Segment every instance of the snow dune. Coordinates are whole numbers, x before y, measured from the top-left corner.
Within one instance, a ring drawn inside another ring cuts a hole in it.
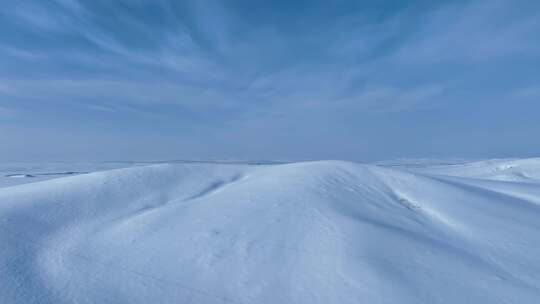
[[[0,188],[0,303],[538,303],[540,299],[540,159],[489,161],[455,165],[412,168],[386,167],[337,161],[325,161],[263,166],[204,164],[165,164],[104,171]]]

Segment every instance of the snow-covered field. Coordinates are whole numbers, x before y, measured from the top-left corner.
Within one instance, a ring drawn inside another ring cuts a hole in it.
[[[348,303],[540,303],[540,159],[518,159],[439,165],[368,165],[337,161],[325,161],[272,165],[215,164],[163,164],[142,166],[134,164],[82,165],[58,168],[54,165],[28,168],[23,165],[2,165],[0,172],[0,303]],[[39,175],[35,173],[65,173],[54,175]],[[90,171],[130,167],[98,172]]]

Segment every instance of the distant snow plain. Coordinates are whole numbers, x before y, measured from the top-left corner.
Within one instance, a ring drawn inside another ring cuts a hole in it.
[[[362,164],[340,161],[321,161],[279,164],[161,163],[84,163],[0,164],[0,303],[368,303],[540,303],[540,159],[504,159],[453,163],[421,162]]]

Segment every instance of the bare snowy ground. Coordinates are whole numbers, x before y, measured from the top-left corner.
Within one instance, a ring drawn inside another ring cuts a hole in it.
[[[540,299],[540,159],[482,161],[470,163],[376,166],[337,161],[327,161],[274,165],[213,164],[161,164],[87,173],[104,167],[57,170],[30,170],[5,166],[0,168],[3,175],[0,193],[0,303],[537,303]],[[18,185],[10,180],[38,180],[36,172],[62,173],[75,172],[59,178]]]
[[[130,162],[94,162],[82,163],[64,162],[18,162],[14,163],[0,163],[0,188],[4,187],[37,182],[62,177],[91,173],[91,172],[109,170],[113,169],[130,167],[145,164]]]

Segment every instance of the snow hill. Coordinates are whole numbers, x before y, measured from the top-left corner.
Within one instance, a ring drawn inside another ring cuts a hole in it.
[[[166,164],[143,166],[77,175],[0,188],[0,303],[365,303],[540,303],[540,159],[520,160],[499,160],[451,165],[437,165],[410,167],[365,165],[339,161],[324,161],[262,166],[210,164]]]

